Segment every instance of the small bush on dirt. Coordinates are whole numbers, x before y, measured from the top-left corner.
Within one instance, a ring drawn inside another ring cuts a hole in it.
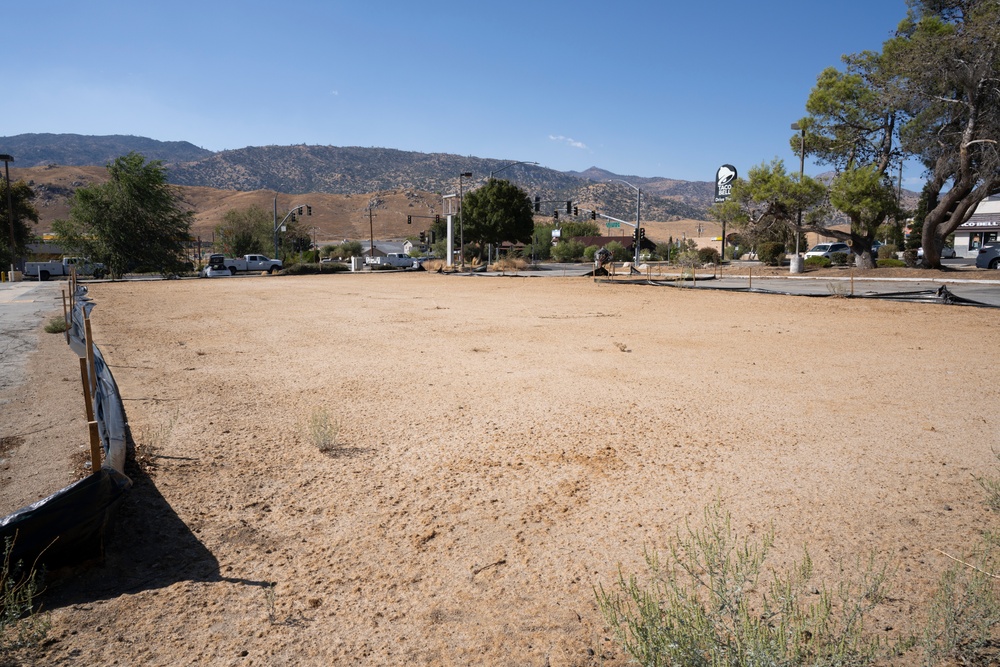
[[[783,260],[785,248],[783,243],[777,242],[766,242],[758,244],[757,249],[758,259],[767,266],[779,266]]]
[[[1000,590],[993,572],[997,571],[998,560],[996,556],[997,536],[986,535],[981,553],[970,563],[955,563],[943,574],[931,599],[927,625],[922,636],[927,665],[976,665],[997,664],[996,631],[1000,624]]]
[[[892,258],[886,259],[878,259],[876,265],[880,268],[899,268],[907,266],[904,261]]]
[[[325,409],[321,408],[316,410],[311,414],[308,426],[310,439],[320,452],[327,453],[334,451],[338,446],[337,439],[340,428],[340,421],[332,420]]]
[[[0,571],[0,593],[2,593],[2,610],[0,610],[0,656],[12,650],[36,645],[44,639],[50,627],[50,621],[46,614],[33,613],[36,596],[40,593],[38,581],[39,577],[34,568],[25,571],[22,563],[11,563],[10,559],[14,540],[8,537],[5,541],[3,562]]]
[[[877,255],[879,259],[896,259],[896,255],[898,251],[897,246],[890,244],[879,246]]]
[[[648,584],[620,573],[616,590],[607,591],[601,586],[595,591],[599,607],[621,645],[641,665],[729,666],[760,665],[867,665],[879,657],[881,643],[863,631],[864,617],[882,598],[887,573],[870,560],[855,583],[841,584],[834,591],[807,586],[813,569],[808,554],[787,573],[765,573],[764,563],[774,538],[773,530],[767,530],[758,543],[736,537],[729,515],[718,502],[705,510],[703,527],[697,530],[690,527],[671,541],[665,560],[651,550],[644,555],[651,575]]]
[[[703,264],[719,264],[720,256],[718,249],[711,247],[702,247],[697,250],[699,261]]]
[[[52,316],[44,328],[45,332],[54,334],[57,333],[62,333],[68,330],[69,326],[66,321],[65,317],[61,315]]]
[[[944,572],[931,599],[927,624],[922,637],[926,665],[949,664],[996,664],[999,658],[997,636],[1000,625],[1000,577],[999,536],[987,530],[983,535],[980,547],[969,562],[954,560],[952,566]],[[1000,478],[992,477],[976,477],[976,481],[985,494],[985,504],[994,512],[1000,511]],[[994,456],[1000,460],[1000,454],[994,449]]]
[[[528,269],[529,263],[526,259],[519,257],[503,257],[496,261],[493,266],[493,270],[502,271],[514,271]]]
[[[804,259],[804,264],[806,267],[819,268],[829,268],[832,263],[829,258],[821,256],[812,256]]]
[[[833,266],[846,266],[848,261],[849,253],[835,252],[831,254],[830,258]]]

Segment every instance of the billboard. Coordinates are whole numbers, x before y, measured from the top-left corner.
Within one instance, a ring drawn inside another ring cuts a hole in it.
[[[728,200],[731,194],[732,185],[737,177],[737,172],[735,166],[728,164],[724,164],[716,171],[715,203],[720,203]]]

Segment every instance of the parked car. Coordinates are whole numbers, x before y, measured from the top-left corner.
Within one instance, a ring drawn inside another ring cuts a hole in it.
[[[1000,269],[1000,245],[987,245],[980,248],[976,258],[976,266],[979,268]]]
[[[943,246],[941,252],[941,259],[950,259],[956,257],[956,252],[953,247],[947,246]],[[924,251],[921,246],[917,251],[917,258],[923,258]]]
[[[842,253],[848,255],[852,252],[850,247],[845,243],[838,242],[834,243],[823,243],[814,246],[804,254],[805,258],[816,257],[824,257],[829,258],[836,253]]]

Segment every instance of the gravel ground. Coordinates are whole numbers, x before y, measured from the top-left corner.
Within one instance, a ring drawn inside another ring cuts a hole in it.
[[[584,278],[491,278],[417,273],[100,284],[92,286],[94,333],[117,377],[144,466],[130,471],[137,484],[126,500],[104,564],[53,584],[45,599],[53,624],[50,642],[25,659],[41,664],[246,665],[404,664],[575,665],[624,664],[595,605],[594,586],[613,584],[619,572],[642,572],[643,548],[661,548],[676,530],[718,499],[731,513],[738,533],[752,537],[774,525],[774,567],[786,566],[807,545],[820,579],[842,578],[845,564],[872,553],[895,568],[890,598],[878,607],[873,629],[888,636],[915,628],[931,586],[950,561],[935,549],[967,556],[990,517],[972,477],[996,471],[998,383],[987,361],[1000,342],[1000,311],[862,300],[779,297],[600,283]],[[82,408],[55,393],[77,369],[54,351],[30,372],[38,390],[34,411],[62,429]],[[324,451],[316,421],[338,423],[334,448]]]

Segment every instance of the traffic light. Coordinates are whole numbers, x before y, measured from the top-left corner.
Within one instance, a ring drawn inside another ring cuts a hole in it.
[[[295,212],[292,212],[290,218],[290,222],[296,222],[296,216]]]
[[[540,209],[540,198],[541,197],[537,196],[534,199],[534,211],[539,213]]]
[[[634,243],[638,243],[639,237],[639,229],[637,228],[633,230],[632,238]]]
[[[559,212],[558,210],[554,210],[553,213],[553,218],[554,220],[558,220],[559,216]]]
[[[597,215],[596,212],[597,211],[591,211],[590,218],[591,216],[591,220],[596,220]]]
[[[436,214],[434,219],[436,224],[440,223],[440,215],[438,214]]]
[[[306,205],[307,216],[311,216],[312,214],[312,210],[311,205]]]
[[[640,240],[645,239],[645,228],[640,227],[639,230],[639,236]]]
[[[572,202],[567,200],[566,205],[566,212],[568,216],[572,211]]]
[[[573,206],[573,214],[574,216],[578,216],[579,214],[578,208],[577,206]]]
[[[297,209],[297,213],[298,215],[302,215],[303,213],[303,206],[299,206]]]
[[[420,231],[419,234],[419,240],[422,245],[426,242],[426,234],[424,231]]]
[[[413,216],[409,215],[407,217],[407,223],[408,225],[412,223],[412,217]]]

